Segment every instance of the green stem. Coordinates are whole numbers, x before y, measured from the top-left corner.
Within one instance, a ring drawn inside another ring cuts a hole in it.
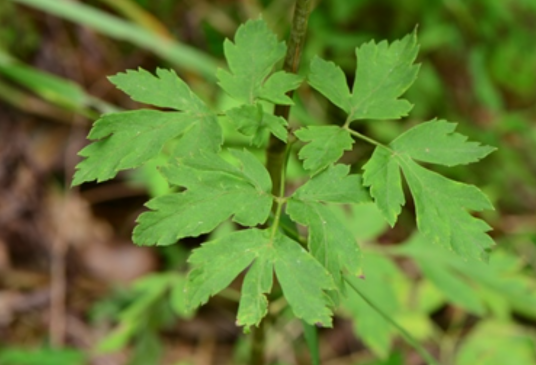
[[[402,335],[408,344],[412,346],[429,365],[440,365],[426,349],[420,345],[418,341],[408,332],[400,325],[395,321],[373,302],[361,291],[355,285],[352,281],[345,277],[346,282],[364,301],[378,313],[388,322],[396,328]]]
[[[368,142],[376,146],[386,149],[391,152],[394,153],[394,151],[389,147],[375,140],[347,127],[343,128],[345,129],[353,136]]]
[[[270,135],[269,143],[266,152],[266,166],[272,181],[272,195],[279,197],[273,202],[272,211],[275,216],[272,234],[277,231],[281,214],[283,204],[286,167],[287,162],[290,151],[290,144],[282,141],[273,135]],[[307,24],[312,0],[296,0],[291,31],[287,47],[287,52],[282,70],[292,73],[297,73],[299,66],[307,28]],[[262,321],[258,327],[253,327],[252,332],[252,342],[250,364],[255,365],[265,365],[264,355],[265,341],[265,321]],[[276,105],[274,115],[282,117],[288,121],[290,112],[290,106],[282,105]],[[292,98],[294,92],[290,91],[287,95]]]

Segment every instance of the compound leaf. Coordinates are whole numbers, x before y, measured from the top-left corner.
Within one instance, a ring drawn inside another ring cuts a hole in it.
[[[343,154],[344,150],[351,150],[353,144],[353,140],[348,131],[337,126],[310,126],[296,131],[295,134],[301,141],[308,142],[299,152],[299,158],[305,160],[303,165],[305,169],[310,170],[315,173],[333,163],[337,161]]]
[[[271,184],[268,173],[260,162],[246,152],[234,151],[234,155],[241,163],[241,167],[236,167],[214,154],[203,154],[181,160],[181,165],[174,164],[163,168],[163,174],[171,184],[186,187],[186,191],[158,197],[149,201],[146,206],[152,210],[140,215],[133,237],[135,243],[145,245],[152,244],[165,245],[174,243],[181,238],[210,232],[222,222],[232,216],[234,221],[245,226],[254,226],[265,222],[268,217],[272,203]]]
[[[467,210],[480,211],[493,208],[486,196],[476,187],[451,180],[424,168],[416,163],[414,159],[429,162],[448,165],[464,164],[478,160],[491,152],[493,148],[466,141],[466,137],[453,133],[453,124],[442,121],[431,121],[413,128],[393,141],[389,148],[377,147],[371,159],[364,167],[364,180],[366,186],[371,186],[371,193],[383,214],[391,225],[395,223],[404,199],[400,175],[401,168],[415,202],[418,228],[428,240],[455,252],[465,258],[485,260],[490,247],[494,245],[493,240],[485,233],[491,228],[483,221],[471,215]],[[421,142],[420,138],[426,138],[426,142]],[[458,152],[463,150],[467,155]]]
[[[349,92],[347,82],[341,69],[333,63],[324,61],[318,58],[312,60],[309,81],[310,85],[347,113],[350,121],[366,119],[397,119],[408,114],[412,107],[411,103],[399,98],[413,83],[416,79],[419,67],[413,64],[419,51],[415,32],[390,44],[384,41],[377,44],[373,41],[367,43],[356,49],[356,54],[358,63],[352,93]]]
[[[301,82],[299,77],[280,71],[268,77],[277,62],[285,57],[286,47],[285,42],[279,42],[276,36],[262,19],[249,21],[239,27],[235,36],[234,43],[227,39],[224,43],[224,52],[230,71],[219,69],[217,73],[219,84],[228,94],[237,100],[249,104],[253,104],[258,97],[274,103],[293,104],[285,93],[298,87]]]
[[[165,112],[145,109],[104,115],[95,123],[88,137],[92,140],[100,139],[81,150],[79,154],[87,159],[79,163],[72,184],[77,185],[87,181],[97,180],[99,182],[113,178],[121,170],[137,167],[156,157],[166,143],[174,138],[182,136],[180,142],[183,154],[205,151],[218,152],[222,143],[222,133],[215,114],[203,103],[173,71],[157,70],[158,78],[141,68],[137,71],[130,70],[110,78],[118,87],[131,95],[134,100],[183,111],[181,112]],[[198,134],[202,131],[202,141]]]
[[[296,316],[311,324],[331,325],[331,312],[328,307],[329,301],[324,291],[335,288],[330,276],[315,259],[296,242],[278,232],[273,236],[271,230],[248,229],[243,231],[235,232],[216,240],[204,244],[192,254],[189,260],[193,267],[186,288],[187,299],[192,308],[207,302],[210,296],[214,295],[230,284],[238,274],[251,265],[244,279],[238,315],[237,324],[247,326],[258,325],[267,312],[268,303],[266,295],[271,289],[274,270],[286,298]]]

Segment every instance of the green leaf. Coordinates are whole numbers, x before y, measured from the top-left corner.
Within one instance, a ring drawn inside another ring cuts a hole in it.
[[[177,274],[172,277],[170,293],[170,305],[175,314],[179,317],[188,319],[193,317],[194,313],[193,311],[189,310],[186,304],[186,297],[185,293],[186,277],[181,274]]]
[[[358,245],[355,239],[351,233],[341,221],[325,206],[317,202],[309,201],[303,201],[296,199],[289,199],[287,206],[287,212],[293,221],[309,227],[308,241],[309,249],[312,255],[330,272],[339,288],[342,289],[343,285],[343,279],[341,273],[345,267],[353,275],[357,276],[361,274],[361,253]]]
[[[256,259],[249,269],[242,285],[241,296],[237,318],[237,324],[245,326],[255,325],[259,325],[261,320],[267,313],[268,305],[268,301],[265,295],[271,292],[273,281],[273,263],[270,252],[263,252],[262,256]],[[264,236],[262,241],[265,242]]]
[[[480,211],[494,208],[486,197],[477,187],[453,181],[438,174],[425,169],[406,157],[401,162],[405,176],[415,201],[417,217],[417,224],[420,231],[431,241],[455,252],[465,258],[486,260],[489,249],[494,245],[493,239],[484,233],[492,229],[485,222],[472,216],[467,210]]]
[[[417,260],[418,264],[424,276],[432,282],[451,302],[456,304],[474,314],[482,317],[485,313],[485,309],[475,289],[460,277],[454,273],[452,271],[423,260]]]
[[[470,365],[474,364],[485,365],[512,365],[525,364],[529,365],[536,364],[536,355],[534,350],[536,347],[536,338],[527,331],[520,327],[510,322],[486,321],[478,324],[471,332],[468,337],[461,345],[459,351],[456,355],[455,365]]]
[[[246,150],[241,151],[237,150],[230,150],[231,153],[240,163],[239,169],[250,181],[254,183],[255,187],[259,190],[267,192],[271,192],[272,186],[272,182],[269,174],[264,165],[250,152]]]
[[[262,127],[263,111],[261,104],[252,105],[244,104],[243,105],[227,110],[226,114],[229,118],[230,122],[235,126],[238,131],[247,136],[254,136],[259,133]]]
[[[337,216],[339,220],[345,224],[348,229],[352,232],[354,238],[358,239],[358,242],[365,241],[373,241],[382,233],[387,229],[388,225],[383,215],[380,211],[375,203],[371,201],[370,203],[347,205],[332,205],[329,207],[333,213]]]
[[[139,168],[129,174],[129,183],[136,187],[140,187],[146,188],[150,197],[154,197],[167,194],[171,192],[169,185],[159,171],[159,166],[167,162],[168,158],[165,154],[161,153],[153,159],[149,161]]]
[[[420,124],[404,133],[391,144],[396,151],[403,151],[415,160],[423,162],[452,166],[476,162],[483,158],[496,149],[490,146],[482,146],[477,142],[467,142],[467,137],[454,132],[457,123],[452,123],[442,120],[433,120],[428,122]]]
[[[348,132],[344,129],[337,126],[309,126],[296,131],[295,134],[301,141],[310,142],[301,149],[299,153],[299,158],[304,160],[304,168],[314,173],[318,172],[341,158],[345,150],[351,150],[353,144],[353,140]]]
[[[401,207],[405,204],[405,199],[403,191],[401,188],[401,179],[400,168],[397,162],[393,157],[391,152],[383,148],[376,148],[368,162],[363,166],[364,172],[363,177],[365,186],[370,186],[370,193],[382,213],[389,224],[393,227],[397,220],[397,218],[401,211]]]
[[[90,139],[105,138],[87,146],[78,153],[87,158],[79,163],[74,177],[73,186],[86,181],[96,180],[100,182],[114,177],[119,170],[137,167],[149,160],[156,157],[166,142],[184,132],[189,127],[190,117],[182,113],[174,112],[167,113],[151,110],[141,110],[104,115],[95,123],[88,137]],[[139,146],[135,149],[131,146]]]
[[[362,186],[362,180],[360,175],[354,174],[348,175],[350,166],[339,164],[330,167],[309,180],[293,193],[292,197],[296,199],[312,201],[319,201],[335,203],[363,203],[370,200],[369,194]]]
[[[198,115],[199,119],[192,119],[189,128],[174,145],[171,154],[176,157],[189,156],[202,152],[218,153],[220,151],[223,140],[222,130],[215,115],[206,116]]]
[[[342,69],[330,61],[326,61],[318,57],[314,57],[310,66],[310,72],[308,76],[309,84],[325,96],[334,104],[349,114],[351,111],[351,96],[346,77]]]
[[[92,140],[99,140],[84,148],[79,154],[87,159],[79,163],[73,181],[73,186],[88,181],[96,180],[100,182],[113,178],[118,171],[137,167],[156,157],[168,141],[181,136],[179,143],[182,147],[181,154],[197,153],[201,151],[218,152],[222,143],[222,133],[216,117],[200,99],[196,97],[184,82],[173,71],[157,70],[159,78],[141,69],[137,71],[130,71],[110,78],[117,86],[131,95],[133,99],[158,106],[176,109],[183,112],[165,112],[145,109],[104,115],[94,125],[88,137]]]
[[[394,282],[401,279],[403,275],[389,259],[375,254],[369,254],[364,262],[365,268],[365,278],[349,278],[358,289],[370,300],[384,312],[392,316],[400,312],[401,308],[401,304],[396,294],[395,289]],[[396,331],[392,325],[387,321],[373,308],[366,302],[354,290],[348,290],[346,296],[343,300],[343,304],[353,317],[354,329],[357,335],[374,353],[383,358],[387,357],[390,351],[391,345],[391,339]]]
[[[186,285],[187,305],[193,309],[207,302],[210,297],[216,294],[225,288],[243,271],[251,264],[253,260],[259,257],[266,248],[264,236],[258,229],[249,229],[241,231],[234,232],[215,240],[205,243],[199,248],[194,250],[188,261],[193,268],[188,277],[188,281]],[[261,317],[257,317],[256,320],[260,321]]]
[[[356,49],[356,54],[358,61],[358,65],[352,92],[352,111],[350,115],[350,120],[365,119],[397,119],[408,114],[413,107],[408,101],[398,98],[415,82],[420,67],[413,64],[417,56],[419,47],[417,43],[416,31],[401,39],[389,44],[385,41],[375,44],[374,40]]]
[[[331,62],[327,62],[315,57],[311,63],[309,79],[310,85],[347,113],[349,121],[368,119],[397,119],[407,115],[412,108],[411,104],[400,97],[413,83],[416,79],[419,67],[413,64],[416,58],[418,51],[416,32],[390,44],[384,41],[377,44],[373,41],[367,43],[356,49],[356,53],[358,65],[356,69],[355,79],[351,95],[343,72],[340,68]]]
[[[427,162],[451,165],[456,165],[472,162],[489,154],[493,148],[466,141],[465,137],[458,134],[451,134],[453,125],[444,121],[434,120],[420,125],[411,129],[393,141],[388,148],[377,147],[371,158],[364,167],[364,184],[371,187],[371,194],[385,217],[391,225],[395,223],[404,201],[400,172],[402,170],[416,204],[417,223],[419,230],[425,234],[428,240],[455,252],[465,258],[485,260],[489,250],[494,244],[493,240],[485,233],[491,229],[485,222],[471,215],[468,211],[480,211],[493,208],[486,196],[476,187],[451,180],[428,170],[417,164],[413,158]]]
[[[204,102],[195,95],[190,89],[187,84],[176,75],[175,71],[157,68],[155,76],[151,73],[139,67],[138,71],[132,70],[127,70],[126,73],[119,73],[108,78],[118,88],[127,94],[134,100],[143,103],[165,108],[204,113],[207,108]]]
[[[285,94],[290,91],[297,89],[301,84],[304,79],[300,76],[282,71],[278,71],[270,76],[259,91],[259,98],[275,104],[290,105],[294,104],[292,100]]]
[[[361,274],[361,253],[356,241],[352,234],[333,212],[320,202],[343,203],[361,203],[369,201],[369,195],[362,187],[360,175],[348,175],[349,167],[345,165],[337,165],[330,167],[312,178],[292,195],[287,204],[287,212],[293,221],[309,227],[309,234],[308,243],[311,254],[330,272],[340,289],[343,289],[343,279],[341,273],[346,267],[350,274],[357,276]]]
[[[264,113],[262,122],[264,127],[279,139],[286,143],[288,138],[287,121],[282,117],[278,116],[268,113]]]
[[[276,275],[281,285],[283,293],[289,304],[295,316],[304,320],[310,324],[320,325],[324,327],[331,327],[331,310],[327,307],[332,304],[325,291],[335,289],[336,287],[330,274],[305,250],[296,242],[283,235],[277,234],[274,241],[275,257],[274,263]]]
[[[219,84],[228,94],[237,100],[251,105],[258,98],[279,104],[292,104],[292,100],[285,95],[289,91],[298,87],[302,79],[298,76],[288,74],[282,71],[277,72],[268,77],[278,61],[282,60],[286,52],[286,46],[284,42],[279,42],[276,37],[263,20],[250,20],[239,27],[235,35],[234,43],[226,39],[224,43],[224,52],[230,71],[219,69],[217,73]]]
[[[458,256],[451,251],[439,246],[429,245],[429,241],[425,236],[418,234],[406,244],[402,245],[396,249],[396,253],[414,258],[419,262],[424,261],[440,269],[444,272],[453,272],[469,279],[473,285],[477,285],[477,292],[482,299],[488,299],[490,293],[495,298],[502,298],[501,306],[505,306],[508,314],[515,311],[531,318],[536,318],[536,294],[530,284],[531,276],[523,271],[525,263],[517,257],[499,250],[494,250],[488,263],[474,261],[468,262],[460,260]],[[486,300],[488,308],[494,304]]]
[[[193,267],[186,286],[187,297],[192,308],[207,302],[209,298],[225,288],[243,271],[250,266],[243,283],[237,324],[245,326],[258,325],[267,312],[268,302],[265,295],[271,291],[273,271],[274,271],[286,298],[296,316],[311,324],[331,325],[331,312],[328,307],[329,301],[324,290],[334,289],[334,285],[330,276],[315,259],[296,242],[277,232],[274,236],[272,230],[250,229],[236,232],[204,244],[192,254],[189,260]]]
[[[239,162],[239,167],[235,167],[217,155],[204,153],[190,158],[182,159],[180,165],[173,164],[164,168],[162,172],[168,181],[172,184],[185,187],[186,191],[158,197],[149,201],[146,206],[152,210],[140,215],[133,237],[135,243],[145,245],[153,244],[162,245],[174,244],[180,238],[208,233],[232,215],[235,222],[245,226],[254,226],[265,222],[268,217],[272,203],[271,182],[268,173],[260,162],[248,152],[233,151],[233,155]]]
[[[285,119],[281,117],[276,117],[275,115],[263,112],[262,106],[260,104],[252,105],[244,104],[244,105],[228,110],[226,113],[232,123],[237,129],[240,132],[247,136],[253,136],[252,143],[257,146],[261,146],[267,131],[273,133],[276,137],[285,142],[287,141],[287,135],[288,133],[286,127],[287,123]]]

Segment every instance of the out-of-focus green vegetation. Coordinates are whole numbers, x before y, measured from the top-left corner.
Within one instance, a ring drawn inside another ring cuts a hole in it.
[[[383,123],[364,123],[358,127],[386,143],[412,125],[438,116],[459,123],[459,130],[474,140],[497,147],[498,151],[478,164],[441,171],[453,178],[481,186],[491,198],[497,210],[485,217],[494,229],[493,235],[498,243],[489,264],[472,265],[423,243],[415,233],[409,208],[394,229],[390,229],[373,206],[335,212],[354,233],[366,252],[367,295],[425,346],[445,365],[536,365],[536,154],[536,48],[534,44],[536,2],[532,0],[334,0],[317,2],[310,19],[308,36],[301,73],[306,74],[308,62],[315,54],[333,60],[351,74],[355,63],[354,47],[371,39],[397,39],[417,28],[421,46],[419,79],[406,96],[416,106],[408,119]],[[31,117],[34,123],[88,126],[101,113],[130,108],[134,104],[115,93],[105,77],[130,68],[173,67],[197,93],[217,107],[224,108],[232,102],[214,86],[214,70],[221,64],[223,40],[248,18],[262,16],[283,39],[290,26],[292,0],[223,1],[129,0],[68,1],[64,0],[9,0],[0,3],[0,101],[17,118],[7,119],[0,107],[0,123],[15,123]],[[183,342],[204,341],[193,329],[190,335],[172,328],[200,314],[187,313],[180,297],[187,249],[181,246],[158,251],[160,272],[142,276],[130,284],[106,293],[87,313],[78,313],[95,331],[89,344],[66,343],[72,350],[50,350],[48,338],[1,335],[0,364],[83,364],[108,352],[124,352],[118,364],[176,364],[184,360],[201,365],[205,360],[191,353],[172,357],[172,349]],[[350,293],[339,312],[341,326],[320,334],[321,357],[328,363],[381,365],[418,364],[399,340],[399,333],[364,301]],[[283,303],[276,303],[269,310],[278,316],[268,332],[268,351],[275,364],[305,363],[302,347],[290,343],[302,334]],[[340,113],[311,89],[299,90],[291,117],[305,124],[343,123]],[[141,186],[154,196],[169,190],[153,166],[122,178],[128,186]],[[232,332],[231,354],[226,354],[227,363],[246,363],[249,343]],[[238,295],[231,288],[218,298],[223,309],[208,308],[227,320]],[[353,162],[372,153],[368,146],[358,146],[343,158]],[[289,175],[296,187],[304,173],[291,159]],[[248,141],[223,125],[234,146],[244,146]],[[337,333],[356,335],[342,350],[336,343]],[[290,350],[296,351],[295,359],[284,352]],[[219,230],[233,230],[231,223]],[[72,171],[59,171],[63,178]]]

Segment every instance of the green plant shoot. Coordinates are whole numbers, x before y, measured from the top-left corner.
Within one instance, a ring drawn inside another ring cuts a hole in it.
[[[99,182],[114,178],[119,171],[139,167],[165,153],[169,158],[160,168],[162,175],[177,191],[151,200],[147,204],[148,211],[140,215],[132,239],[137,245],[171,245],[185,237],[194,237],[209,233],[229,218],[240,226],[239,230],[205,243],[190,255],[191,270],[184,291],[189,309],[205,303],[244,272],[237,321],[242,327],[258,326],[268,312],[270,295],[276,279],[295,316],[311,324],[331,327],[333,312],[345,288],[344,274],[356,277],[362,274],[362,256],[354,236],[328,206],[334,204],[358,204],[373,201],[392,227],[406,202],[401,181],[406,180],[416,206],[417,225],[430,245],[441,245],[468,260],[484,260],[494,241],[485,233],[491,228],[470,212],[493,209],[485,195],[476,187],[451,180],[422,166],[420,162],[450,166],[477,162],[495,149],[468,140],[454,131],[456,124],[441,120],[432,120],[410,129],[386,145],[352,130],[352,123],[375,123],[407,116],[413,105],[401,97],[416,79],[420,67],[414,63],[418,53],[416,32],[390,44],[370,42],[356,48],[357,65],[354,84],[351,89],[343,72],[336,64],[314,57],[306,82],[347,114],[343,126],[331,125],[303,127],[292,132],[285,119],[273,114],[273,105],[294,105],[287,93],[298,88],[304,81],[302,77],[276,69],[286,54],[286,44],[278,40],[263,20],[252,20],[239,27],[233,41],[226,40],[224,46],[228,69],[217,70],[218,85],[239,105],[225,111],[215,111],[195,94],[174,71],[158,69],[154,75],[142,69],[114,75],[109,80],[136,101],[167,110],[145,109],[104,115],[94,125],[88,138],[94,141],[80,152],[84,159],[77,167],[73,185],[95,180]],[[302,142],[298,154],[310,176],[306,182],[289,196],[274,196],[269,171],[251,151],[226,148],[218,117],[227,116],[236,130],[248,137],[252,146],[265,146],[270,133],[287,144],[290,153],[296,152],[289,142],[291,133]],[[338,163],[344,151],[351,150],[356,140],[374,144],[376,149],[364,167],[364,176],[350,172],[350,166]],[[309,230],[305,245],[282,228],[282,214]]]

